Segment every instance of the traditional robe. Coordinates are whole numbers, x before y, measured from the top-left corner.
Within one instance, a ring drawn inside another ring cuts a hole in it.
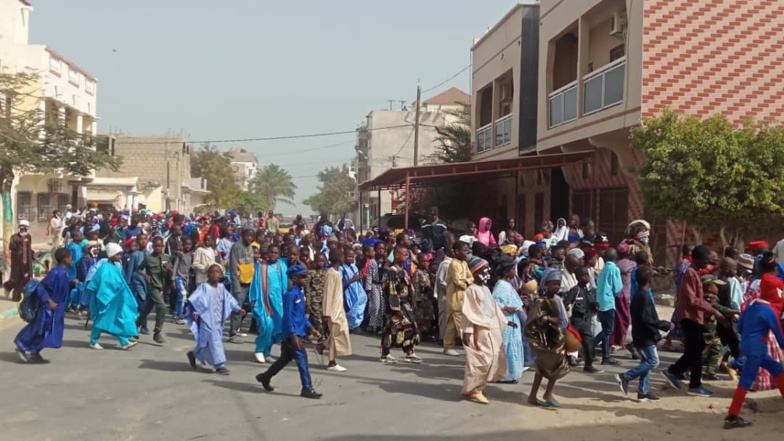
[[[471,395],[482,391],[487,383],[497,381],[507,376],[507,363],[504,351],[502,332],[507,326],[508,321],[501,310],[487,287],[471,284],[466,290],[463,298],[461,330],[463,334],[472,334],[470,345],[464,345],[466,360],[462,394]]]
[[[249,301],[254,305],[253,315],[259,323],[259,333],[256,339],[256,353],[262,353],[266,357],[270,356],[272,346],[282,342],[284,338],[282,328],[283,296],[288,289],[287,266],[281,259],[271,264],[264,262],[256,263],[254,274],[249,291]]]
[[[144,260],[147,254],[145,251],[136,251],[132,252],[126,264],[124,273],[126,280],[134,295],[139,305],[144,305],[147,297],[147,290],[145,277],[137,272]]]
[[[513,313],[509,313],[502,310],[505,317],[508,322],[516,323],[517,327],[507,326],[503,327],[503,344],[507,362],[507,370],[506,377],[502,380],[510,381],[519,379],[522,375],[525,361],[524,354],[522,331],[522,326],[524,325],[518,312],[523,309],[523,303],[520,297],[512,285],[505,280],[501,280],[496,283],[493,292],[493,297],[500,307],[510,307],[518,309]]]
[[[329,336],[328,346],[330,351],[331,358],[338,356],[345,356],[353,354],[349,334],[349,323],[344,309],[343,300],[343,291],[341,274],[331,267],[326,273],[324,285],[323,302],[323,317],[330,317]]]
[[[89,299],[91,317],[94,321],[93,328],[117,337],[129,338],[137,335],[136,321],[138,316],[138,304],[123,276],[118,266],[109,264],[107,259],[103,259],[94,266],[98,268],[86,284],[85,291]]]
[[[34,320],[26,325],[16,336],[15,343],[20,350],[31,353],[38,353],[45,348],[58,348],[62,346],[64,327],[64,319],[70,287],[70,279],[65,268],[59,265],[48,273],[38,286],[34,301],[38,302],[38,308]],[[57,304],[57,308],[53,311],[49,308],[48,300],[51,300]]]
[[[32,248],[32,239],[30,235],[21,236],[19,233],[12,235],[9,243],[10,257],[10,278],[4,285],[6,291],[13,291],[13,295],[12,299],[16,302],[20,300],[25,286],[33,275],[32,266],[34,254]]]
[[[563,316],[562,306],[558,298],[549,299],[543,296],[534,300],[528,315],[524,333],[535,354],[535,364],[539,373],[549,380],[557,380],[568,374],[570,367],[566,356],[564,328],[550,323],[546,320],[551,317],[560,317],[563,324],[568,323]]]
[[[353,330],[357,328],[363,323],[365,310],[368,301],[368,297],[364,289],[361,279],[345,286],[345,290],[344,303],[349,329]],[[344,264],[340,266],[340,272],[343,284],[345,284],[359,272],[356,265]]]
[[[217,369],[222,368],[226,361],[222,338],[225,323],[232,313],[240,311],[241,307],[222,283],[214,287],[207,283],[203,283],[189,296],[190,312],[199,314],[199,320],[194,321],[191,313],[186,316],[186,321],[194,337],[196,345],[193,351],[195,358],[203,364],[209,364]]]

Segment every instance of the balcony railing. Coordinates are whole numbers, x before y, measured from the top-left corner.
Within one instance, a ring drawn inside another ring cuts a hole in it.
[[[496,134],[496,138],[495,147],[505,146],[511,143],[512,135],[512,119],[513,115],[511,113],[497,120],[495,124]]]
[[[549,98],[550,120],[549,127],[554,127],[576,119],[577,117],[577,80],[559,89],[550,94]]]
[[[481,153],[492,149],[493,145],[493,122],[487,125],[480,128],[477,132],[477,153]]]
[[[584,109],[583,114],[587,115],[621,103],[624,98],[624,84],[626,59],[623,57],[612,62],[589,74],[584,77]]]

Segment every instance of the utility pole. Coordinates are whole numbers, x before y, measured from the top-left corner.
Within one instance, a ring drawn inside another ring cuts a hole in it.
[[[417,91],[417,96],[415,114],[414,133],[414,144],[413,165],[416,166],[418,165],[419,141],[420,112],[421,100],[421,87],[418,82]]]

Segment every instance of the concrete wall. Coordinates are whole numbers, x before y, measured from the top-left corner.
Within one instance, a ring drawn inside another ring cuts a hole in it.
[[[105,169],[98,170],[96,175],[100,177],[138,177],[140,185],[146,182],[157,182],[163,187],[160,197],[160,201],[153,201],[148,197],[149,203],[158,206],[158,210],[148,207],[156,211],[165,210],[167,206],[166,190],[169,189],[168,208],[181,211],[185,209],[185,201],[183,187],[190,185],[190,145],[187,140],[180,138],[152,137],[140,137],[125,135],[115,135],[115,156],[122,156],[122,165],[118,173]]]
[[[369,133],[368,148],[368,178],[373,179],[385,171],[393,167],[408,167],[413,165],[414,147],[414,132],[415,110],[397,111],[380,110],[372,111],[367,117]],[[447,116],[444,112],[450,106],[441,106],[441,111],[425,108],[420,113],[419,164],[432,163],[431,157],[435,151],[436,144],[434,140],[437,135],[434,126],[445,126]],[[392,199],[398,195],[392,194],[388,191],[382,191],[380,204],[382,215],[392,211]],[[363,197],[363,203],[371,203],[371,217],[376,218],[377,214],[378,201],[377,192],[366,193],[367,197]],[[385,127],[397,127],[391,129],[377,130]]]

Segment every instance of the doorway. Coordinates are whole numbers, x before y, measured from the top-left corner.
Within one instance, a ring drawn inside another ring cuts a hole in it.
[[[551,168],[551,190],[550,195],[551,199],[550,204],[550,219],[554,220],[560,218],[569,219],[569,208],[570,190],[569,185],[566,180],[563,171],[561,167]]]

